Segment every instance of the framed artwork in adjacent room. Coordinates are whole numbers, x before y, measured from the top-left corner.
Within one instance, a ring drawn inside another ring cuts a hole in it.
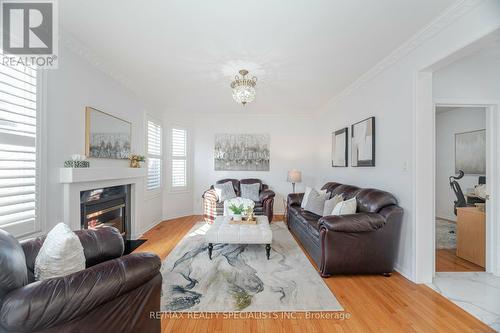
[[[476,175],[486,175],[486,131],[485,129],[455,134],[455,173],[459,173],[461,169],[465,174]]]
[[[87,157],[92,158],[121,159],[125,159],[129,158],[131,151],[131,123],[91,107],[86,107],[86,153]]]
[[[371,117],[351,125],[351,165],[354,167],[371,167],[375,166],[375,117]]]
[[[348,167],[348,128],[346,127],[336,131],[332,133],[332,152],[331,159],[332,167]]]

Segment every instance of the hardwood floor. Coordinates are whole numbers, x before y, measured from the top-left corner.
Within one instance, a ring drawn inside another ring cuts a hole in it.
[[[484,271],[486,270],[482,267],[459,257],[457,257],[455,253],[457,251],[454,249],[437,249],[436,252],[436,272],[473,272]]]
[[[239,333],[250,332],[418,332],[494,332],[493,330],[466,312],[426,286],[414,284],[395,272],[390,278],[379,276],[340,276],[323,279],[345,309],[345,313],[315,313],[315,315],[329,315],[338,317],[323,319],[319,318],[305,318],[305,313],[293,313],[294,317],[286,317],[287,314],[276,313],[277,319],[239,318],[225,319],[222,314],[208,314],[195,318],[184,315],[177,318],[162,319],[162,332],[235,332]],[[197,222],[202,220],[201,216],[191,216],[162,222],[146,233],[147,242],[140,246],[136,251],[149,251],[158,254],[163,260],[192,226]]]

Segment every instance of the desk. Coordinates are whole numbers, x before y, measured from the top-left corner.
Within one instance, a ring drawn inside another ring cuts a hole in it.
[[[475,207],[462,207],[457,209],[457,246],[456,255],[461,258],[465,259],[482,267],[485,267],[485,234],[486,214]]]
[[[479,203],[485,203],[485,198],[483,198],[478,196],[473,193],[468,193],[466,194],[465,195],[467,204],[474,205],[472,204]]]

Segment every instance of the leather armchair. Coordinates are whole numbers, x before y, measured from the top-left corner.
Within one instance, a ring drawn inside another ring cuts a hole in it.
[[[0,332],[135,332],[141,330],[149,332],[160,332],[160,320],[150,319],[150,312],[160,311],[161,277],[160,270],[161,262],[157,255],[146,253],[140,253],[123,256],[123,239],[118,230],[114,228],[103,228],[98,230],[84,230],[76,231],[83,246],[86,259],[86,269],[69,275],[40,281],[34,281],[33,271],[35,259],[44,240],[43,236],[20,244],[9,234],[0,230],[0,313]]]
[[[259,201],[255,202],[254,211],[255,215],[266,215],[270,223],[273,218],[273,209],[275,192],[269,189],[267,185],[262,183],[262,181],[258,179],[243,179],[239,180],[235,179],[223,179],[216,182],[216,184],[219,184],[231,181],[236,195],[240,196],[241,193],[240,188],[240,184],[252,184],[257,183],[261,184],[259,195]],[[213,223],[215,217],[223,214],[224,203],[220,202],[213,185],[202,194],[204,209],[204,218],[207,223]]]

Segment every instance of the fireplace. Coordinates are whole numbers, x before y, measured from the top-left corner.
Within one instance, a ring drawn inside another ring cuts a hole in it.
[[[121,233],[125,240],[130,240],[130,184],[90,190],[80,192],[81,229],[96,229],[108,226],[117,228]]]

